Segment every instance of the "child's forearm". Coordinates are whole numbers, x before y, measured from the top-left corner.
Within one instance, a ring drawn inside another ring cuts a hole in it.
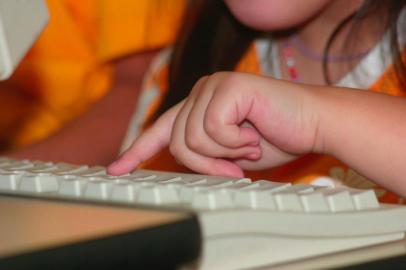
[[[312,87],[312,96],[317,100],[314,104],[319,113],[320,118],[316,150],[336,157],[367,177],[401,195],[406,197],[406,168],[405,164],[406,158],[406,99],[361,90],[321,87]]]
[[[61,130],[54,135],[37,143],[16,151],[3,154],[13,158],[27,159],[36,159],[56,162],[61,161],[78,164],[99,165],[103,165],[107,164],[117,156],[122,140],[126,132],[127,127],[137,102],[138,95],[145,72],[156,52],[151,51],[149,52],[141,52],[116,61],[113,64],[116,73],[115,80],[111,90],[88,111],[70,123],[65,125]]]

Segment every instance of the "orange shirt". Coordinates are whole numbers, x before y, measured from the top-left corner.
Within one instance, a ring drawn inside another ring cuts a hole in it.
[[[404,203],[404,199],[400,198],[394,194],[383,189],[356,172],[340,161],[330,156],[313,154],[308,154],[294,161],[279,167],[267,170],[252,172],[246,172],[246,176],[254,179],[267,179],[277,181],[298,183],[317,184],[321,181],[332,181],[332,184],[337,186],[342,184],[356,188],[373,188],[381,202],[398,203]],[[158,88],[160,92],[152,102],[145,115],[146,120],[157,108],[167,88],[167,66],[164,60],[162,65],[154,70],[153,74],[147,82],[144,92],[152,91]],[[385,71],[378,75],[378,79],[372,82],[367,88],[371,91],[382,92],[398,96],[405,96],[396,80],[393,66],[389,64]],[[184,171],[188,172],[188,169],[177,164],[166,148],[160,153],[150,160],[143,164],[143,168],[168,171]],[[259,61],[258,47],[252,46],[240,62],[236,70],[260,74],[264,72]],[[370,55],[364,64],[368,67],[374,59],[374,55]]]
[[[0,83],[0,143],[10,148],[17,148],[41,139],[56,131],[66,123],[85,111],[108,91],[114,81],[111,65],[113,59],[141,51],[164,47],[173,41],[186,0],[63,0],[47,0],[51,20],[33,48],[29,52],[12,77],[8,81]]]

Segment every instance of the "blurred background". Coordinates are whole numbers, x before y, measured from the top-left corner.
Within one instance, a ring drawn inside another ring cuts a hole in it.
[[[41,36],[23,60],[11,78],[0,83],[0,150],[3,152],[20,149],[48,137],[85,112],[110,91],[116,78],[115,63],[132,55],[159,49],[169,45],[173,42],[186,0],[80,0],[46,0],[51,19]]]

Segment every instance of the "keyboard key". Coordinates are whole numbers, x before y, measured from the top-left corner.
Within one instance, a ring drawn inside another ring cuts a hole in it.
[[[173,187],[165,185],[152,185],[150,186],[144,186],[143,188],[139,189],[138,194],[137,202],[151,204],[170,204],[179,203],[180,201],[177,191]]]
[[[69,175],[64,176],[66,177],[61,177],[60,185],[59,194],[67,196],[70,196],[79,197],[84,195],[84,192],[87,185],[87,181],[85,178]]]
[[[106,170],[104,167],[98,166],[93,166],[81,171],[75,173],[71,173],[69,174],[76,175],[82,177],[86,177],[99,176],[106,175]]]
[[[35,173],[33,174],[40,173],[49,173],[52,171],[57,169],[58,168],[57,165],[50,163],[45,163],[41,164],[36,164],[32,167],[25,170],[29,173]]]
[[[104,200],[106,200],[110,197],[112,189],[113,183],[112,181],[108,181],[100,179],[94,179],[93,181],[89,181],[85,189],[85,191],[84,196],[88,198]]]
[[[44,166],[37,166],[33,168],[26,170],[32,173],[39,173],[43,172],[57,174],[61,174],[66,173],[72,170],[76,170],[81,167],[77,166],[76,166],[65,163],[59,163],[55,164],[52,164]],[[86,168],[88,167],[86,166],[82,166]]]
[[[374,191],[372,190],[365,190],[349,189],[350,194],[353,200],[354,205],[357,210],[372,209],[377,208],[379,207],[379,203],[376,196]]]
[[[220,188],[229,186],[233,184],[233,181],[230,180],[226,181],[215,181],[211,180],[203,183],[199,182],[196,182],[184,185],[179,189],[180,198],[182,202],[190,202],[195,194],[200,191],[204,190]]]
[[[12,159],[5,157],[0,157],[0,166],[2,166],[4,164],[9,164],[15,160],[12,160]]]
[[[205,178],[197,177],[193,178],[185,179],[185,177],[181,177],[183,178],[159,182],[162,185],[171,186],[169,187],[173,188],[179,192],[181,191],[179,190],[185,186],[185,185],[194,184],[200,184],[207,183],[207,181]]]
[[[128,179],[136,183],[141,182],[145,182],[157,184],[160,183],[171,183],[175,182],[180,179],[182,179],[180,177],[176,177],[169,175],[152,174],[148,173],[149,174],[142,172],[141,173],[137,175],[133,174],[127,177],[122,178],[124,179]]]
[[[164,178],[166,177],[162,178],[159,179],[161,180],[156,183],[163,184],[167,184],[179,182],[183,181],[181,177],[179,176],[175,177],[177,176],[167,176],[168,177]]]
[[[16,164],[12,164],[4,166],[1,169],[4,171],[21,171],[26,170],[30,168],[33,168],[35,165],[31,163],[22,163],[18,164],[18,163]]]
[[[261,180],[252,183],[252,185],[235,191],[234,196],[235,205],[242,207],[256,209],[276,209],[276,204],[273,197],[272,193],[277,191],[284,190],[292,185],[289,183],[279,183],[268,181]]]
[[[54,192],[58,191],[59,186],[57,180],[55,176],[51,174],[45,173],[34,174],[30,173],[25,173],[27,174],[23,174],[20,181],[19,190],[29,192]]]
[[[280,191],[289,187],[293,185],[291,183],[277,182],[266,180],[258,180],[252,183],[257,183],[261,186],[260,187],[265,189],[266,188],[272,189],[274,191]]]
[[[191,183],[189,184],[195,183],[199,183],[207,182],[207,176],[201,175],[181,175],[182,183],[186,184]]]
[[[21,176],[26,173],[22,171],[20,171],[15,173],[13,172],[4,172],[0,174],[0,190],[11,191],[13,191],[17,190],[18,187],[21,179]]]
[[[191,204],[192,208],[201,209],[210,209],[210,210],[226,208],[230,208],[234,206],[234,204],[230,193],[224,191],[218,190],[201,190],[196,193],[192,199],[192,200]]]
[[[299,195],[304,211],[309,212],[327,212],[329,211],[329,207],[328,203],[326,199],[322,193],[314,192],[309,192],[311,193],[307,193],[301,194]]]
[[[116,181],[112,189],[112,200],[116,201],[125,202],[135,202],[138,195],[138,192],[142,185],[138,185],[131,182],[132,181],[124,180],[121,179]]]
[[[275,200],[277,205],[278,210],[283,211],[303,211],[304,209],[300,197],[299,198],[300,193],[303,193],[310,192],[314,191],[314,187],[307,185],[297,184],[299,185],[294,185],[286,188],[281,191],[275,192],[274,197]]]
[[[86,165],[82,165],[80,166],[74,166],[70,168],[62,169],[61,170],[57,169],[56,171],[53,171],[54,174],[59,175],[78,175],[83,172],[87,171],[90,168]]]
[[[230,193],[233,198],[234,198],[235,194],[235,192],[248,188],[258,187],[260,186],[259,183],[245,182],[235,182],[230,185],[229,185],[223,187],[219,187],[218,190],[223,190],[221,191]]]
[[[330,211],[335,212],[346,211],[350,211],[356,209],[349,191],[343,188],[337,188],[335,189],[326,189],[321,191],[326,198],[327,201],[329,206]]]
[[[139,177],[143,177],[151,175],[156,175],[160,173],[158,171],[154,171],[144,170],[140,169],[142,170],[137,170],[133,171],[129,174],[130,176]]]

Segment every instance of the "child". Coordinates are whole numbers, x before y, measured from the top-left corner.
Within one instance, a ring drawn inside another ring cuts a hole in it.
[[[148,115],[161,115],[153,126],[140,136],[121,158],[109,166],[109,173],[119,175],[130,171],[168,145],[177,161],[200,173],[239,176],[243,174],[242,169],[262,171],[252,175],[263,178],[316,184],[322,181],[333,181],[360,188],[374,188],[382,201],[400,203],[404,200],[366,180],[366,177],[402,196],[406,196],[406,184],[401,180],[405,170],[402,165],[405,155],[402,149],[402,136],[406,136],[406,130],[400,123],[406,115],[406,100],[382,94],[402,96],[405,75],[399,47],[403,47],[402,38],[396,34],[404,32],[401,13],[406,1],[373,1],[315,0],[309,1],[225,0],[224,4],[217,1],[194,2],[188,14],[190,20],[173,52],[169,70],[169,86],[161,85],[161,93],[168,87],[170,94],[165,97],[157,113],[150,110]],[[218,73],[201,79],[191,88],[198,78],[216,71],[230,69],[273,76],[282,80],[244,73]],[[151,81],[156,90],[156,83],[168,70],[156,64]],[[161,153],[154,164],[164,164],[166,168],[175,168],[174,162],[168,162],[166,154]],[[259,35],[257,31],[272,32],[272,36],[266,40],[254,40]],[[370,90],[370,91],[321,86],[327,84]],[[326,174],[331,178],[320,178]],[[254,42],[256,47],[248,47]]]

